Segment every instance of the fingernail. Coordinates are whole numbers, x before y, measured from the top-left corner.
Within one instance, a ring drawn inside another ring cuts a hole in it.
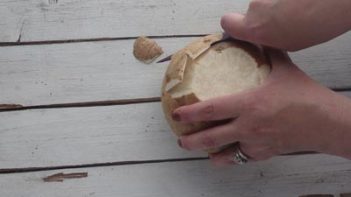
[[[178,113],[174,112],[172,114],[172,119],[175,121],[180,121],[181,119],[180,115]]]
[[[183,148],[182,143],[180,139],[178,139],[177,142],[179,146],[179,147]]]

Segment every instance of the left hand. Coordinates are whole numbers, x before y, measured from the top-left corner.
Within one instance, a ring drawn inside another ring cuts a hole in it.
[[[345,141],[342,136],[351,136],[350,125],[345,126],[341,120],[345,120],[343,109],[351,111],[351,105],[348,98],[341,96],[312,80],[292,63],[287,54],[277,50],[270,49],[269,54],[272,65],[272,71],[263,85],[254,89],[235,94],[213,99],[187,106],[180,107],[173,112],[175,116],[179,116],[181,122],[187,123],[194,122],[233,119],[228,123],[189,135],[180,137],[179,141],[182,147],[188,150],[203,150],[220,147],[238,142],[243,153],[249,157],[251,161],[264,160],[276,155],[302,151],[312,151],[328,153],[347,157],[349,153],[341,152],[347,147],[341,147]],[[232,158],[234,147],[230,147],[222,152],[210,155],[211,160],[216,164],[233,164]]]

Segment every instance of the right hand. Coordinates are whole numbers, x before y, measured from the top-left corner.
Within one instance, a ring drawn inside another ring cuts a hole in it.
[[[325,42],[346,32],[351,29],[351,0],[260,0],[253,0],[250,4],[247,13],[244,15],[236,13],[232,13],[224,15],[221,20],[221,25],[225,31],[235,38],[248,41],[259,44],[290,51],[295,51]]]
[[[266,53],[270,60],[272,67],[271,73],[261,86],[237,93],[211,99],[178,108],[173,112],[176,121],[184,123],[193,123],[224,120],[223,124],[188,135],[181,136],[179,143],[182,148],[189,150],[203,150],[216,149],[222,147],[229,147],[220,152],[209,156],[215,164],[224,165],[233,163],[233,152],[237,147],[231,145],[239,141],[241,151],[252,161],[264,160],[277,155],[305,151],[312,151],[340,156],[351,159],[351,100],[334,92],[311,79],[294,64],[290,60],[286,53],[273,49],[265,48]]]

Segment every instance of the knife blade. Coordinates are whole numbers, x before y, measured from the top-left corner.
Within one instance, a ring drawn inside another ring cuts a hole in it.
[[[232,37],[228,34],[225,32],[222,33],[222,38],[219,40],[214,42],[210,45],[211,47],[219,43],[231,40],[236,40],[236,39]],[[161,63],[165,62],[170,61],[173,55],[173,54],[170,55],[158,61],[157,63]]]

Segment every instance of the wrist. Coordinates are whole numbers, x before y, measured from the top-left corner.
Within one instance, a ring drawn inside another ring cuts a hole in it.
[[[330,122],[324,123],[326,129],[324,132],[324,145],[320,146],[321,147],[320,152],[329,154],[336,155],[351,159],[351,142],[350,144],[351,136],[351,100],[344,96],[335,94],[335,97],[327,108],[328,108],[328,115]]]
[[[340,21],[341,19],[341,23],[345,23],[345,25],[347,28],[347,30],[345,31],[351,30],[351,11],[350,13],[351,5],[351,1],[349,0],[335,1],[331,0],[332,5],[333,4],[338,3],[336,4],[337,8],[335,9],[341,16]]]

